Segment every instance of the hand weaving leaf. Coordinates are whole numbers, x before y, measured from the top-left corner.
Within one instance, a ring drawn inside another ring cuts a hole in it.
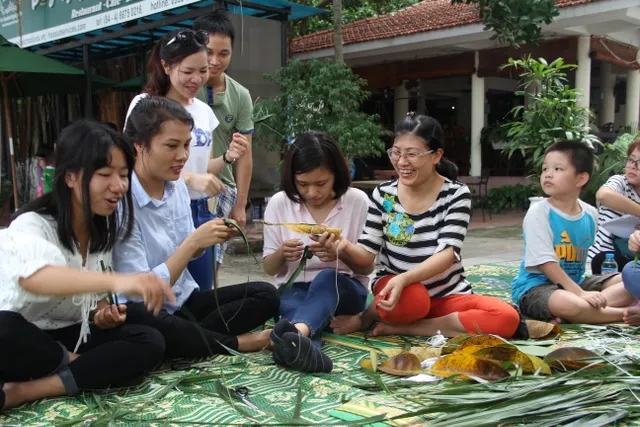
[[[303,254],[298,265],[296,269],[292,275],[287,281],[287,282],[280,287],[279,290],[280,295],[281,295],[295,283],[296,279],[305,267],[307,260],[312,258],[313,254],[307,245],[305,246]]]
[[[224,218],[224,224],[228,227],[234,228],[240,235],[246,245],[247,249],[249,255],[252,256],[257,264],[259,263],[253,252],[250,244],[247,237],[240,226],[233,220]],[[218,285],[216,278],[216,263],[214,259],[213,268],[213,286],[214,296],[216,307],[220,314],[220,317],[224,324],[228,331],[229,329],[228,322],[222,314],[219,298]],[[237,314],[236,312],[229,320],[233,319]],[[249,280],[249,274],[248,272],[247,283]],[[246,296],[246,289],[245,291],[245,297],[243,297],[243,301]]]

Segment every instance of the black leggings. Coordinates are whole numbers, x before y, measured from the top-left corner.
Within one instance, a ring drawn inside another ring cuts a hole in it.
[[[79,337],[80,324],[54,330],[43,330],[27,320],[19,313],[8,311],[0,311],[0,381],[7,382],[27,381],[55,374],[60,376],[68,395],[76,395],[82,390],[91,390],[132,385],[146,372],[152,369],[162,360],[165,349],[164,339],[158,331],[144,325],[124,325],[110,329],[100,329],[92,325],[87,342],[80,345],[78,352],[81,356],[69,364],[69,351],[73,351]]]
[[[133,303],[127,305],[127,323],[151,326],[161,332],[166,342],[166,354],[167,358],[184,357],[202,357],[214,354],[226,354],[227,352],[221,344],[234,350],[238,350],[238,342],[236,336],[251,331],[276,315],[279,308],[279,296],[274,286],[264,282],[249,282],[248,283],[218,288],[220,310],[217,309],[213,290],[203,291],[195,290],[181,308],[172,315],[163,309],[157,317],[146,311],[143,303]],[[228,329],[225,325],[226,320]]]

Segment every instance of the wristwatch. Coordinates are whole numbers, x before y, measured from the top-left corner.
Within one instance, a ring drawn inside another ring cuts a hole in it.
[[[224,153],[223,154],[222,158],[224,162],[225,163],[230,165],[234,163],[236,159],[230,160],[228,160],[226,154],[227,156],[228,151]]]

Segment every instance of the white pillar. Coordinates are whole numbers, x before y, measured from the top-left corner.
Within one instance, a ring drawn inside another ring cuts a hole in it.
[[[403,120],[406,116],[408,112],[409,106],[409,94],[405,87],[404,83],[394,89],[394,118],[396,122]]]
[[[635,126],[637,127],[640,121],[640,70],[633,70],[629,69],[627,73],[626,99],[625,120],[625,126]]]
[[[578,67],[576,71],[576,79],[575,84],[576,88],[580,90],[580,95],[578,98],[578,105],[588,108],[590,107],[590,93],[591,59],[589,55],[590,47],[590,36],[580,36],[578,40],[577,57]],[[589,119],[587,116],[585,119],[587,126],[589,123]]]
[[[476,72],[472,75],[471,82],[471,143],[470,176],[480,176],[482,168],[481,149],[481,145],[480,141],[481,133],[485,120],[485,114],[484,110],[485,102],[485,82],[484,78],[478,77],[477,72],[479,64],[479,52],[475,51],[475,66]]]
[[[613,123],[615,120],[615,100],[614,89],[616,78],[615,74],[612,73],[611,63],[601,62],[600,67],[600,88],[601,94],[599,114],[599,125],[601,126],[607,123]]]

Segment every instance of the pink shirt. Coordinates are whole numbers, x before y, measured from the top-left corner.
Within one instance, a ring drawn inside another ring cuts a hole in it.
[[[342,228],[342,235],[352,242],[357,242],[363,228],[367,215],[369,203],[368,197],[363,191],[353,188],[349,188],[329,214],[324,222],[328,227]],[[303,203],[293,203],[282,190],[271,198],[267,206],[264,216],[265,222],[280,223],[315,223],[315,221]],[[263,258],[276,252],[286,240],[299,239],[306,245],[314,243],[307,235],[300,234],[281,226],[264,226],[264,241]],[[324,263],[315,256],[306,262],[306,266],[297,278],[296,282],[311,282],[320,271],[329,268],[336,269],[336,262]],[[294,262],[286,262],[276,276],[275,283],[278,287],[287,281],[297,268],[299,261]],[[350,275],[367,287],[370,277],[363,275],[356,275],[340,261],[338,271]]]

